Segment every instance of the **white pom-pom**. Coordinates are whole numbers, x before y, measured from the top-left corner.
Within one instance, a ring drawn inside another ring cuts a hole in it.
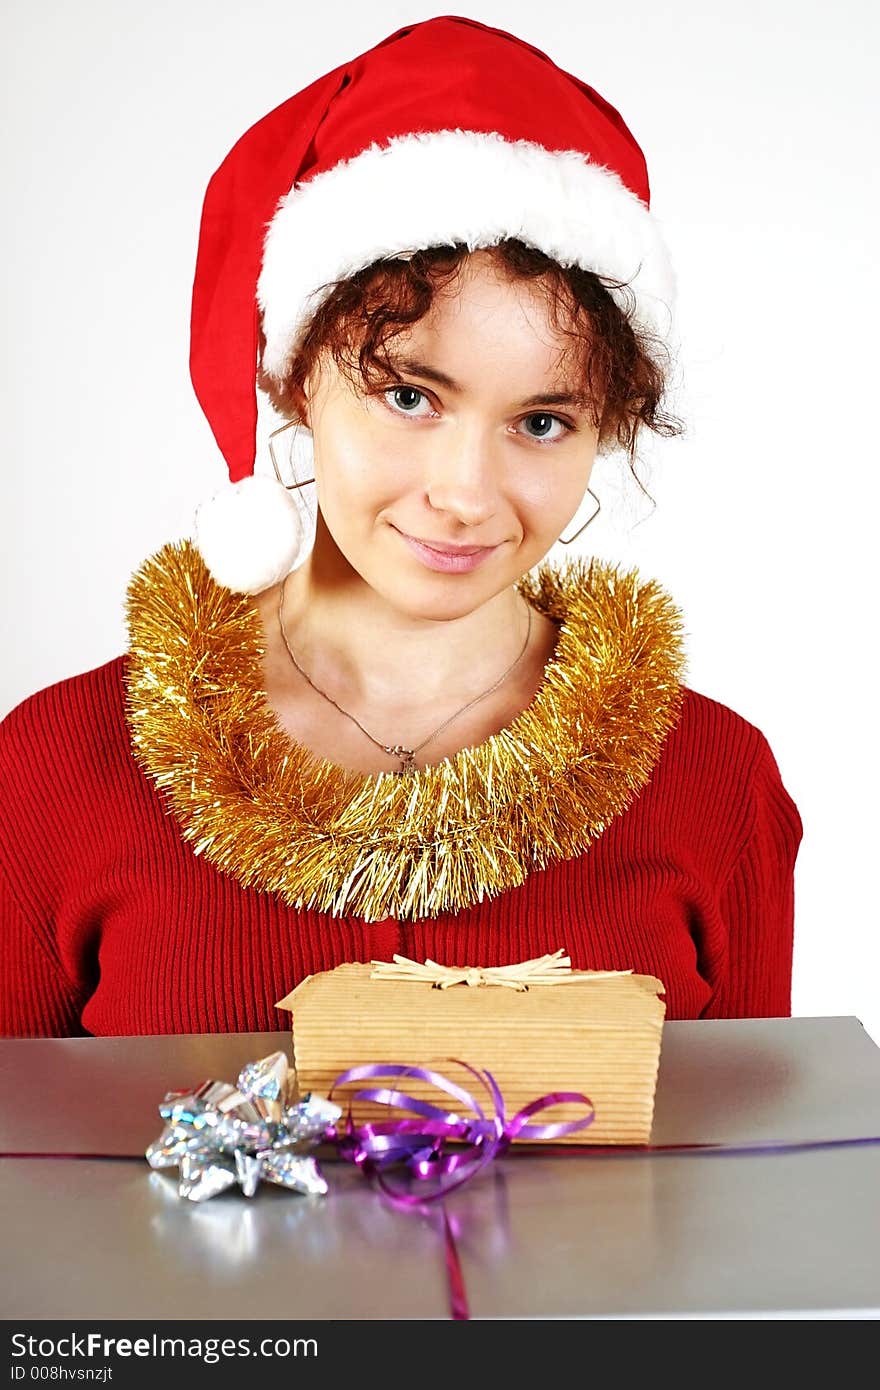
[[[252,475],[222,489],[197,508],[194,531],[195,543],[213,578],[224,587],[239,593],[257,594],[281,581],[292,569],[303,544],[304,532],[298,509],[292,496],[279,481],[266,475]]]

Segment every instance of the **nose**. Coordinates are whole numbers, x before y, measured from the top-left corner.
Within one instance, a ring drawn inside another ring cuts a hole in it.
[[[461,426],[448,433],[442,431],[432,452],[425,483],[426,498],[431,509],[452,516],[463,525],[474,527],[491,518],[496,513],[498,502],[498,459],[486,432],[475,423],[471,427]]]

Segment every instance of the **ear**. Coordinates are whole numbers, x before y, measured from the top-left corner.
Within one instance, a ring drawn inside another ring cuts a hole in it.
[[[281,397],[276,407],[286,418],[300,425],[311,433],[312,408],[318,385],[319,365],[314,363],[308,370],[303,381],[293,380],[279,382],[272,378],[265,379],[262,384],[264,389],[270,385],[270,399],[274,393]]]
[[[307,429],[311,428],[309,415],[310,401],[309,378],[302,387],[298,384],[292,384],[289,389],[288,398],[288,406],[292,418]]]

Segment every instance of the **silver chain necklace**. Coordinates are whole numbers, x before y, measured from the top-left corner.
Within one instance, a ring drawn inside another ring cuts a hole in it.
[[[359,728],[368,740],[390,757],[398,759],[400,764],[394,774],[399,776],[414,775],[418,770],[414,757],[428,744],[438,737],[451,723],[497,690],[511,674],[522,659],[529,644],[532,624],[532,606],[527,603],[527,633],[522,647],[516,658],[491,686],[452,714],[437,728],[416,746],[409,748],[401,744],[387,745],[372,736],[354,715],[344,709],[324,691],[319,688],[299,663],[292,649],[283,624],[283,608],[288,574],[281,586],[278,611],[278,624],[283,641],[294,667],[313,690]]]

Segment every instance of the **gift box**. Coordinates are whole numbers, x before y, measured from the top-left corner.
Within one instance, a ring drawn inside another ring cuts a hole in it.
[[[547,1142],[599,1145],[640,1145],[650,1140],[665,1009],[660,979],[630,972],[571,971],[567,956],[558,951],[554,956],[501,969],[449,968],[397,958],[392,963],[348,964],[305,978],[279,1005],[293,1014],[293,1051],[299,1091],[328,1095],[337,1077],[352,1067],[382,1063],[402,1063],[443,1073],[471,1092],[479,1090],[456,1060],[491,1073],[500,1088],[508,1117],[549,1092],[576,1092],[591,1100],[596,1115],[588,1128]],[[359,1125],[388,1120],[388,1110],[378,1103],[354,1098],[354,1117]],[[565,1101],[541,1117],[556,1123],[582,1119],[585,1106]],[[438,1102],[430,1084],[407,1076],[398,1082],[400,1089],[422,1101]],[[334,1100],[347,1105],[346,1087],[334,1092]]]

